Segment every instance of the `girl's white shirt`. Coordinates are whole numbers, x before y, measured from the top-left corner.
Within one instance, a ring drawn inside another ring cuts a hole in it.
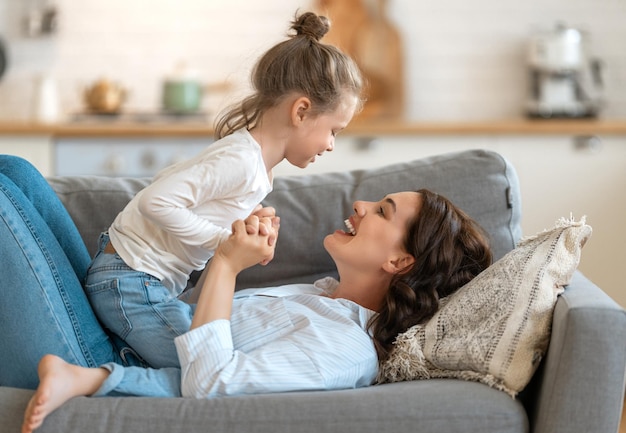
[[[117,217],[109,229],[110,240],[118,253],[129,267],[158,277],[175,297],[182,292],[192,271],[203,269],[219,244],[230,235],[232,222],[246,218],[272,189],[272,179],[265,166],[260,146],[246,129],[241,129],[213,143],[195,157],[164,169],[155,176],[151,184],[137,194]]]

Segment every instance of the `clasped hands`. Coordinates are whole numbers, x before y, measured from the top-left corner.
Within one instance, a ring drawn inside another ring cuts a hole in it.
[[[226,260],[237,273],[256,264],[266,265],[273,259],[280,225],[280,219],[275,213],[275,209],[270,207],[263,207],[259,205],[252,214],[244,220],[237,220],[232,225],[232,235],[218,247],[215,255]]]

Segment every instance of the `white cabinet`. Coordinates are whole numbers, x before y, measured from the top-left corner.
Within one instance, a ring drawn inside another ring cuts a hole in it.
[[[46,135],[0,135],[0,153],[5,154],[10,154],[20,156],[31,162],[43,175],[48,176],[53,174],[52,152],[51,137]]]
[[[211,144],[212,138],[186,138],[180,137],[162,138],[104,137],[100,138],[90,137],[76,137],[66,138],[60,137],[55,139],[54,146],[54,174],[59,175],[85,175],[150,177],[166,166],[191,157],[195,155]]]
[[[623,288],[621,272],[626,254],[626,136],[604,136],[590,142],[566,135],[493,135],[451,136],[421,136],[379,136],[368,149],[365,141],[345,136],[338,138],[334,152],[325,154],[304,170],[289,166],[284,160],[276,169],[275,175],[295,175],[374,167],[442,153],[478,148],[496,151],[513,163],[520,179],[523,215],[522,227],[525,234],[530,235],[552,226],[558,218],[572,215],[577,219],[587,215],[587,221],[594,229],[593,235],[583,250],[580,269],[620,304],[626,308],[626,292]]]

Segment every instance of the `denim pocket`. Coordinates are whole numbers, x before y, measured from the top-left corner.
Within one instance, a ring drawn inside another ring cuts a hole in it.
[[[148,274],[144,274],[142,279],[146,294],[146,299],[149,304],[158,304],[168,302],[172,300],[177,299],[162,283],[159,279]]]
[[[120,338],[125,339],[132,329],[132,325],[123,307],[123,298],[119,286],[119,279],[116,278],[85,285],[85,290],[93,309],[101,323]]]
[[[159,323],[172,332],[172,339],[188,331],[191,325],[192,313],[192,309],[190,305],[182,301],[175,296],[156,278],[150,276],[144,279],[144,283],[145,295],[153,313],[158,320],[155,324]]]

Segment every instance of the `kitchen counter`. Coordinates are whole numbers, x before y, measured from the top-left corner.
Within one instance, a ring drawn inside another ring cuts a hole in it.
[[[368,137],[384,135],[556,135],[626,135],[626,119],[540,120],[517,119],[486,121],[421,121],[411,122],[394,120],[388,121],[363,121],[356,119],[341,135]],[[58,137],[185,137],[213,137],[213,128],[211,124],[204,122],[145,123],[137,122],[90,122],[47,124],[13,121],[0,121],[0,135],[48,135]]]
[[[213,126],[204,122],[180,122],[164,123],[118,122],[112,121],[48,124],[29,122],[0,122],[0,135],[49,135],[57,137],[159,137],[175,136],[180,137],[191,137],[206,136],[213,137]]]

